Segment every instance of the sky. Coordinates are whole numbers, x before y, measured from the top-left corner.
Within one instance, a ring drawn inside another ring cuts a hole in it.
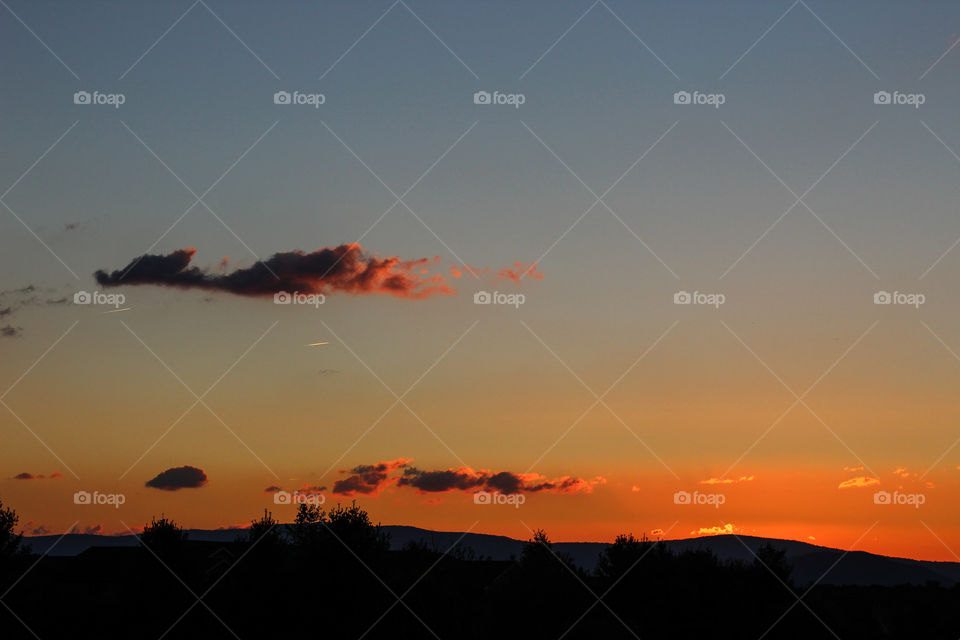
[[[355,499],[381,523],[526,537],[539,526],[557,540],[611,540],[619,532],[680,538],[726,531],[927,559],[960,560],[960,531],[953,507],[960,496],[958,299],[960,159],[959,7],[949,2],[744,2],[718,3],[536,2],[176,3],[10,2],[0,9],[0,260],[0,499],[20,512],[25,533],[128,532],[163,511],[192,529],[243,525],[266,509],[288,522],[295,508],[275,500],[298,489],[330,505]],[[124,498],[99,505],[74,502],[77,492]],[[511,503],[484,504],[477,491],[513,496]]]

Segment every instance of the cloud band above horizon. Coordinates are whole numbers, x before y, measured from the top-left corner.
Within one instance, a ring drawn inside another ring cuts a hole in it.
[[[429,273],[429,265],[440,257],[403,260],[396,256],[382,257],[366,251],[358,242],[319,249],[309,253],[297,250],[276,253],[265,261],[257,261],[253,265],[224,274],[190,265],[196,253],[196,248],[178,249],[166,255],[145,254],[134,259],[124,268],[110,272],[103,270],[96,271],[93,276],[101,286],[140,285],[156,285],[216,291],[248,296],[268,296],[281,292],[328,294],[337,292],[356,295],[387,294],[402,298],[421,299],[437,295],[453,295],[457,292],[449,286],[442,275]]]

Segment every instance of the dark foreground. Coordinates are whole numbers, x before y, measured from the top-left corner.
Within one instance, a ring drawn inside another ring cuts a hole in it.
[[[303,505],[293,526],[277,525],[269,516],[253,524],[246,536],[230,544],[191,541],[166,518],[147,525],[139,548],[93,548],[76,557],[38,557],[20,553],[1,559],[0,563],[0,638],[256,638],[263,637],[500,639],[505,638],[708,638],[713,639],[812,638],[960,638],[960,587],[934,584],[892,587],[834,586],[795,587],[782,551],[762,547],[751,562],[721,562],[708,550],[673,553],[662,544],[623,536],[605,551],[593,573],[582,572],[539,532],[513,561],[481,559],[465,548],[434,549],[418,544],[390,552],[386,538],[360,508],[338,508],[329,513]]]

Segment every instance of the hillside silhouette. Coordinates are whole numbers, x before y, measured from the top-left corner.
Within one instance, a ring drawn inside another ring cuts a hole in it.
[[[462,534],[438,534],[432,542],[422,536],[391,545],[390,534],[354,503],[325,510],[315,505],[300,505],[294,523],[282,524],[266,511],[241,533],[226,541],[195,539],[172,518],[162,514],[150,521],[132,546],[92,547],[75,556],[35,555],[15,533],[16,513],[0,508],[0,638],[214,638],[293,637],[356,638],[844,638],[955,638],[960,630],[960,587],[946,581],[894,586],[798,585],[788,550],[751,538],[739,542],[747,556],[722,559],[711,550],[683,540],[687,548],[626,534],[601,549],[589,571],[539,529],[511,557],[495,559],[477,553]]]

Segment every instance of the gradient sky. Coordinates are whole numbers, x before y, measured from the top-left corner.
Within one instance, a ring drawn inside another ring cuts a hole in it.
[[[959,5],[949,2],[760,3],[491,2],[259,3],[10,2],[0,13],[0,201],[0,314],[10,336],[0,337],[0,408],[0,497],[21,513],[27,531],[135,527],[162,511],[197,529],[243,524],[267,507],[288,521],[293,507],[276,506],[264,487],[328,486],[355,466],[410,457],[419,470],[470,468],[592,480],[591,491],[529,494],[522,508],[475,505],[469,492],[426,494],[393,485],[358,500],[384,523],[529,536],[528,527],[544,527],[554,539],[609,540],[618,533],[664,530],[671,539],[714,527],[920,558],[956,560],[960,542],[955,506],[960,495],[957,386],[960,382],[960,306],[957,299],[960,173]],[[360,239],[376,255],[432,259],[458,294],[423,299],[331,293],[322,307],[280,306],[268,298],[151,286],[122,286],[128,312],[72,304],[74,292],[98,290],[93,271],[121,269],[137,256],[194,247],[196,267],[240,269],[275,253],[335,246]],[[144,485],[159,472],[186,464],[204,469],[210,481],[201,488],[161,491]],[[122,509],[72,504],[77,490],[126,494]],[[513,283],[490,275],[517,262],[537,262],[542,278]],[[723,107],[675,105],[672,94],[680,90],[725,94]],[[521,308],[472,303],[479,289],[525,294]],[[672,303],[677,290],[723,293],[721,308]],[[325,94],[321,108],[272,103],[277,90]],[[472,103],[477,90],[525,94],[521,108]],[[722,507],[673,504],[675,491],[724,493]],[[73,104],[79,90],[125,94],[122,107]],[[924,294],[923,307],[873,304],[879,290]],[[923,106],[874,105],[874,92],[923,93]],[[924,495],[923,506],[875,505],[876,490]],[[449,276],[451,265],[491,269],[478,278]],[[56,473],[64,477],[19,481],[14,475]],[[838,486],[856,477],[873,478],[861,489]],[[172,425],[213,384],[203,401]]]

